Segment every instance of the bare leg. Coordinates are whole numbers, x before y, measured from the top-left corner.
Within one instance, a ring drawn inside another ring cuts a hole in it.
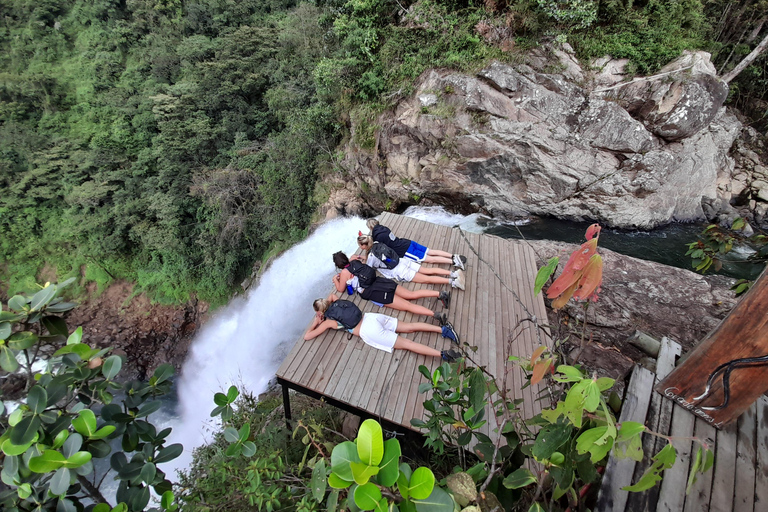
[[[428,267],[420,266],[418,273],[426,275],[438,275],[449,276],[452,272],[449,270],[440,268],[432,267]]]
[[[452,261],[453,254],[445,251],[429,248],[428,248],[427,252],[427,256],[434,256],[447,258]]]
[[[444,264],[452,264],[453,262],[452,256],[445,257],[441,256],[434,256],[429,254],[423,259],[423,263]],[[431,249],[429,252],[432,253]]]
[[[427,332],[442,333],[442,327],[433,325],[422,322],[410,322],[410,323],[398,321],[396,332],[401,333]]]
[[[417,273],[411,281],[415,283],[432,284],[450,284],[450,280],[446,277],[442,277],[433,275],[425,275],[421,273]]]
[[[432,348],[409,340],[398,336],[394,346],[395,349],[407,350],[418,354],[433,357],[441,357],[440,351]]]
[[[435,290],[429,290],[427,289],[412,291],[402,286],[398,285],[395,291],[396,300],[399,297],[408,301],[412,300],[416,300],[422,298],[439,297],[439,291]]]
[[[432,317],[436,314],[433,311],[423,306],[417,305],[406,300],[400,297],[396,296],[392,303],[385,305],[397,310],[410,312],[417,315],[421,315],[431,317]]]

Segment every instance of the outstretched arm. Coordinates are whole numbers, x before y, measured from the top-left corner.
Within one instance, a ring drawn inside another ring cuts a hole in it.
[[[304,340],[308,341],[314,339],[327,330],[332,329],[336,329],[338,325],[336,321],[330,319],[322,320],[322,317],[318,313],[314,318],[312,323],[309,329],[304,336]]]
[[[338,292],[342,292],[346,290],[346,282],[341,281],[341,274],[337,274],[333,276],[333,282],[335,287]]]

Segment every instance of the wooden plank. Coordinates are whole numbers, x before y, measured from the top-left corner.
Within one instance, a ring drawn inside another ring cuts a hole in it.
[[[664,399],[659,393],[653,393],[646,418],[645,424],[648,429],[667,436],[671,425],[673,402]],[[657,383],[665,377],[674,369],[677,358],[681,353],[681,345],[665,337],[661,339],[661,344],[657,362],[655,383]],[[635,464],[635,471],[632,483],[637,482],[652,463],[652,458],[667,444],[667,440],[651,435],[644,435],[642,440],[644,456],[642,461]],[[655,511],[661,486],[657,485],[644,492],[630,494],[627,504],[627,510],[632,512],[647,511]]]
[[[625,486],[630,485],[634,470],[635,461],[628,459],[619,460],[614,457],[610,457],[606,466],[595,510],[607,512],[616,511],[624,511],[629,493],[620,489]],[[646,416],[654,383],[654,374],[643,367],[635,366],[626,394],[619,421],[628,421],[643,422]]]
[[[768,398],[763,395],[758,400],[756,404],[756,460],[755,469],[756,473],[755,486],[755,497],[754,510],[757,512],[768,510]]]
[[[699,475],[696,482],[692,487],[685,500],[684,512],[708,512],[711,495],[712,487],[713,472],[711,470]],[[701,440],[714,450],[717,431],[717,429],[701,418],[696,418],[695,423],[694,434],[696,438]],[[694,449],[698,450],[700,446],[699,443],[694,443]],[[682,492],[686,492],[683,488]]]
[[[749,408],[738,418],[737,427],[737,457],[733,507],[733,511],[754,511],[755,487],[755,480],[756,472],[755,468],[756,456],[755,444],[756,424],[756,409],[754,405]]]
[[[409,421],[414,418],[423,419],[423,402],[428,396],[418,393],[418,385],[425,380],[418,371],[418,363],[414,369],[414,375],[413,390],[407,398],[403,414],[403,418]],[[448,340],[443,340],[441,335],[430,335],[423,333],[418,339],[419,342],[423,343],[439,350],[446,348],[450,348],[451,344]],[[446,239],[450,239],[452,235],[450,229],[443,227],[439,227],[435,230],[440,234],[440,238]],[[438,309],[447,312],[452,311],[454,306],[452,301],[450,309],[446,310],[439,304]],[[430,369],[438,365],[441,361],[431,361],[432,365],[427,365]],[[451,290],[450,285],[443,286],[434,286],[438,289]],[[429,362],[424,357],[424,363],[419,362],[419,364],[425,364]],[[458,328],[454,323],[454,328]]]
[[[657,387],[658,391],[674,398],[679,403],[684,403],[688,409],[718,427],[736,419],[756,401],[759,396],[768,391],[768,317],[765,313],[768,308],[768,272],[764,271],[755,283],[736,306],[711,334],[692,351],[685,361]],[[724,393],[724,385],[729,387],[730,395],[727,402]]]
[[[732,511],[735,482],[736,466],[737,439],[736,424],[730,424],[718,432],[716,443],[716,449],[713,476],[712,492],[710,502],[710,511]]]
[[[673,438],[673,444],[677,452],[677,461],[673,467],[665,471],[661,484],[658,501],[657,511],[664,512],[679,512],[683,509],[686,496],[685,492],[690,464],[692,443],[690,439],[693,435],[694,430],[695,416],[681,407],[674,407],[672,413],[672,422],[670,434]]]

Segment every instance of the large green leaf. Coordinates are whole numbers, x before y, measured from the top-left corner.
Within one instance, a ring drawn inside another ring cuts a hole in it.
[[[79,451],[68,458],[65,464],[65,467],[72,468],[77,468],[86,464],[92,459],[92,454],[87,451]]]
[[[46,309],[47,312],[57,313],[61,313],[69,311],[77,306],[77,303],[69,302],[61,302],[49,305]]]
[[[42,386],[36,385],[29,390],[27,398],[27,404],[32,414],[38,415],[44,411],[47,405],[47,392]]]
[[[8,302],[9,308],[17,312],[22,312],[27,304],[27,300],[26,297],[19,295],[14,295]]]
[[[22,350],[27,349],[35,345],[38,341],[38,337],[35,333],[28,331],[24,331],[15,333],[8,338],[8,344],[11,349],[18,350]]]
[[[448,493],[439,487],[434,487],[429,496],[424,499],[413,499],[417,512],[453,512],[455,505],[454,501]],[[413,473],[415,474],[418,469]]]
[[[37,434],[38,428],[40,427],[41,421],[38,416],[26,416],[10,430],[10,439],[13,444],[18,445],[25,445],[31,442]]]
[[[5,345],[0,345],[0,368],[9,373],[15,372],[19,365],[18,361],[17,361],[15,356],[15,352],[11,350]]]
[[[62,495],[66,493],[70,484],[70,471],[66,468],[61,467],[55,472],[49,482],[49,489],[52,494],[57,495]]]
[[[409,481],[409,493],[412,499],[417,500],[422,500],[428,498],[431,494],[435,485],[435,478],[433,473],[428,467],[418,467],[412,474]]]
[[[324,497],[326,489],[326,479],[327,467],[326,469],[325,459],[320,459],[315,465],[313,469],[310,484],[311,491],[313,496],[318,503],[321,503]]]
[[[183,444],[175,443],[161,449],[158,454],[155,458],[154,462],[158,464],[172,460],[178,457],[183,451]]]
[[[142,481],[149,485],[153,482],[157,473],[157,469],[155,465],[151,462],[146,462],[143,466],[140,473],[140,477]]]
[[[561,422],[548,425],[541,429],[535,440],[532,451],[533,456],[538,460],[542,460],[547,459],[568,441],[573,430],[572,426],[567,423]]]
[[[0,322],[14,322],[24,317],[24,314],[19,314],[9,311],[0,311]]]
[[[398,440],[394,438],[384,442],[384,452],[377,477],[377,482],[381,485],[387,487],[393,486],[396,482],[400,474],[399,465],[399,461],[401,454],[401,448]]]
[[[34,294],[30,302],[31,311],[37,311],[41,309],[50,302],[53,298],[56,292],[56,285],[50,283],[48,286]]]
[[[357,440],[357,450],[361,463],[371,466],[376,466],[381,462],[383,455],[383,433],[380,425],[377,421],[370,419],[366,419],[360,426]]]
[[[141,406],[136,414],[136,417],[143,417],[148,416],[161,408],[162,404],[159,400],[154,400],[156,401],[146,402]]]
[[[76,431],[87,438],[97,431],[97,422],[95,414],[91,409],[84,409],[79,412],[78,417],[72,420],[72,424]]]
[[[75,330],[75,331],[71,333],[67,340],[67,345],[72,345],[81,343],[83,332],[82,325]]]
[[[12,328],[11,324],[8,322],[0,322],[0,340],[4,340],[8,338],[11,334]]]
[[[65,458],[69,458],[70,457],[79,451],[82,446],[83,442],[83,438],[79,433],[74,433],[69,436],[66,439],[63,443],[61,451]],[[66,430],[61,432],[67,432]]]
[[[228,389],[227,394],[227,399],[228,403],[232,403],[236,400],[239,395],[239,392],[236,386],[233,385]]]
[[[504,486],[509,489],[518,489],[537,482],[537,477],[529,470],[524,468],[520,468],[515,471],[504,478],[503,483]]]
[[[33,472],[38,473],[47,473],[63,467],[66,463],[67,460],[62,453],[55,450],[46,450],[39,456],[31,458],[28,464],[29,469]]]
[[[122,366],[122,358],[116,355],[112,355],[107,358],[104,363],[102,367],[102,373],[107,380],[111,380],[117,376]]]
[[[547,264],[538,270],[535,280],[534,285],[534,295],[538,295],[541,291],[543,287],[546,282],[552,275],[555,271],[558,265],[559,261],[559,257],[556,256],[550,259]]]
[[[377,486],[371,483],[366,483],[357,487],[354,492],[354,500],[356,505],[363,510],[373,510],[381,499],[382,497],[381,492]]]
[[[31,440],[27,443],[19,445],[14,444],[9,438],[4,439],[0,444],[0,450],[7,456],[16,456],[25,453],[30,446],[37,441],[38,437],[37,432]]]
[[[56,316],[50,315],[42,318],[41,322],[48,332],[52,335],[57,335],[67,337],[69,333],[68,328],[66,323],[63,318]]]
[[[346,481],[353,481],[354,479],[350,463],[355,462],[359,463],[360,461],[357,451],[357,448],[353,442],[347,441],[339,444],[334,447],[331,454],[331,466],[333,473],[336,473],[339,478]]]
[[[350,466],[352,470],[353,477],[355,482],[359,485],[365,484],[369,481],[371,477],[376,475],[379,471],[379,466],[369,466],[365,464],[361,463],[354,462],[350,462]]]
[[[157,367],[152,376],[155,377],[155,384],[159,384],[163,382],[172,377],[174,373],[174,366],[168,363],[164,363]]]
[[[335,473],[331,473],[328,478],[328,484],[331,488],[338,489],[344,489],[349,487],[354,482],[350,481],[344,480]]]

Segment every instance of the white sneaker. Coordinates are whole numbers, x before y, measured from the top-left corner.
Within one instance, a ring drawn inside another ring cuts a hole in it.
[[[465,290],[465,273],[461,270],[456,270],[455,273],[456,275],[450,279],[450,283],[452,287],[457,288],[461,290]]]
[[[465,262],[467,261],[465,256],[457,254],[454,254],[452,258],[453,262],[453,266],[459,268],[457,269],[464,270],[465,268]]]

